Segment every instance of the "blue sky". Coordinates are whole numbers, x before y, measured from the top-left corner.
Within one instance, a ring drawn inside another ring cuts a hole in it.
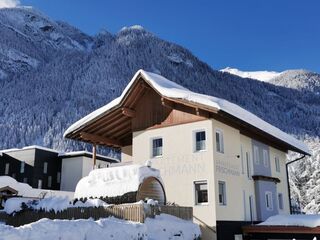
[[[163,0],[159,1],[151,0],[58,0],[21,0],[21,5],[31,5],[48,15],[53,19],[65,21],[92,35],[104,29],[116,34],[122,27],[138,24],[162,38],[181,45],[187,48],[202,60],[206,62],[215,69],[219,69],[229,66],[245,70],[272,70],[279,71],[290,69],[302,68],[320,72],[320,0],[314,0],[209,0]]]

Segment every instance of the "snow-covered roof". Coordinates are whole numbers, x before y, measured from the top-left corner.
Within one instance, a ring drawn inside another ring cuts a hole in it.
[[[73,152],[59,153],[59,157],[65,158],[72,157],[83,156],[92,157],[92,153],[87,151],[75,151]],[[119,161],[118,159],[111,157],[98,154],[96,154],[96,157],[97,159],[109,162],[113,162],[118,163]]]
[[[13,178],[8,176],[0,176],[0,188],[2,188],[8,186],[12,188],[17,191],[18,191],[18,196],[20,196],[32,198],[37,198],[41,196],[41,195],[45,195],[45,197],[56,196],[66,196],[70,199],[74,198],[73,197],[73,192],[59,191],[50,190],[42,189],[36,189],[25,183],[21,183],[17,181]]]
[[[270,217],[265,221],[257,225],[266,226],[295,226],[312,227],[316,227],[320,226],[320,215],[318,214],[312,214],[308,215],[277,215]]]
[[[0,176],[0,188],[2,188],[8,186],[18,191],[18,195],[23,196],[27,195],[32,191],[32,187],[29,185],[24,183],[20,183],[15,180],[14,178],[7,176]]]
[[[32,149],[38,149],[46,151],[55,152],[53,153],[58,153],[58,151],[53,149],[41,146],[35,145],[31,145],[33,146],[27,146],[22,148],[18,148],[6,149],[0,151],[0,152],[5,153],[13,152],[18,151],[20,151]]]
[[[161,181],[160,174],[159,170],[154,169],[146,166],[138,165],[129,165],[127,166],[114,167],[106,168],[96,169],[90,172],[89,175],[81,179],[77,184],[74,196],[75,198],[96,197],[98,198],[102,196],[105,197],[110,197],[121,196],[129,192],[134,192],[138,191],[139,187],[143,180],[149,177],[154,177]]]
[[[142,76],[142,78],[162,96],[174,100],[181,100],[200,105],[205,106],[205,107],[214,111],[221,111],[227,113],[236,118],[241,120],[262,131],[267,133],[280,140],[290,145],[304,153],[310,154],[307,145],[270,124],[248,111],[235,104],[223,99],[207,95],[196,93],[191,91],[176,83],[171,81],[160,75],[142,70],[139,70],[134,76],[120,96],[109,103],[86,116],[72,125],[65,131],[64,136],[65,137],[69,134],[88,124],[95,119],[119,106],[134,82],[139,80],[138,76]]]

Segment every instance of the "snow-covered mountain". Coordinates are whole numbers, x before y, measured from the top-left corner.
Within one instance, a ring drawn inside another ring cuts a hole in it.
[[[214,70],[183,47],[163,40],[139,26],[127,27],[114,34],[104,31],[94,36],[89,36],[66,23],[56,22],[31,8],[17,8],[13,9],[0,9],[0,149],[21,147],[29,145],[41,145],[61,150],[76,150],[88,146],[72,141],[65,141],[62,136],[65,129],[75,121],[118,96],[136,71],[142,68],[148,71],[159,73],[191,90],[223,98],[236,103],[283,130],[307,142],[313,148],[315,155],[306,159],[304,167],[320,169],[320,165],[317,159],[319,155],[320,115],[319,74],[306,72],[292,71],[286,72],[274,78],[269,83],[241,77],[225,72]],[[305,206],[311,202],[306,197],[308,192],[297,186],[296,195],[301,195]],[[306,175],[304,182],[315,181],[313,175]],[[296,167],[300,173],[305,169]]]
[[[280,74],[281,76],[281,72],[269,71],[242,71],[238,69],[234,68],[227,67],[227,68],[222,69],[219,71],[223,72],[227,72],[231,74],[239,76],[243,78],[249,78],[267,82],[274,78],[279,76]]]

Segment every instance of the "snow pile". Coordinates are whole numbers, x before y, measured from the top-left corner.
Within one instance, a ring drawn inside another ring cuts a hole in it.
[[[262,81],[267,82],[276,77],[280,76],[282,73],[283,72],[267,71],[242,71],[238,69],[234,68],[227,67],[227,68],[219,70],[222,72],[227,72],[231,74],[239,76],[243,78],[247,78],[256,79]]]
[[[147,72],[143,70],[139,70],[134,76],[122,93],[121,96],[115,99],[108,104],[100,108],[76,122],[67,129],[64,134],[64,137],[78,129],[88,124],[89,122],[98,117],[109,112],[120,105],[125,96],[135,81],[139,80],[138,76],[141,75],[145,80],[147,82],[163,96],[170,99],[177,99],[205,106],[214,111],[221,111],[229,114],[273,136],[308,154],[309,150],[306,144],[296,139],[270,124],[248,111],[235,104],[223,99],[193,92],[169,80],[158,74]]]
[[[16,228],[6,225],[0,225],[1,239],[11,240],[12,239],[37,240],[54,240],[58,239],[63,240],[112,240],[110,239],[125,240],[129,239],[136,240],[167,240],[165,239],[193,240],[200,236],[200,230],[198,226],[189,221],[182,220],[172,216],[163,214],[153,219],[147,219],[145,224],[131,222],[114,218],[106,218],[95,221],[90,219],[86,220],[56,220],[42,219],[34,223],[29,224]]]
[[[158,170],[145,166],[139,165],[126,165],[128,166],[123,166],[107,168],[96,169],[90,172],[89,175],[81,179],[77,184],[74,197],[78,199],[88,197],[112,197],[121,196],[129,192],[136,192],[143,180],[149,177],[155,177],[161,181],[160,174]]]
[[[69,199],[73,199],[73,192],[61,191],[50,190],[38,189],[33,188],[29,185],[25,183],[21,183],[16,181],[14,178],[7,176],[0,176],[0,188],[8,186],[18,191],[18,196],[22,196],[26,198],[35,198],[52,197],[56,196],[57,197],[68,197]]]
[[[16,181],[14,178],[7,176],[0,176],[0,188],[2,188],[8,186],[12,188],[17,191],[18,191],[18,195],[23,196],[33,196],[33,188],[29,185],[25,183],[21,183]]]
[[[22,203],[27,203],[32,201],[34,199],[30,198],[11,198],[7,200],[4,205],[4,210],[7,214],[11,214],[15,212],[18,212],[22,210],[21,205],[22,207]]]
[[[52,197],[48,198],[33,202],[29,205],[28,203],[27,206],[37,210],[42,210],[47,211],[47,212],[52,210],[55,212],[62,211],[66,209],[71,205],[69,202],[68,198],[58,197]]]
[[[320,215],[315,214],[313,215],[276,215],[268,218],[266,221],[259,224],[257,225],[270,226],[296,226],[311,227],[315,227],[320,226]]]
[[[78,201],[73,205],[69,200],[67,197],[48,197],[50,198],[45,198],[40,200],[36,200],[31,198],[11,198],[6,201],[4,207],[4,211],[8,214],[12,214],[12,213],[21,211],[22,209],[21,207],[23,202],[30,209],[40,210],[47,211],[47,212],[52,211],[57,212],[62,211],[68,208],[85,207],[108,207],[109,205],[99,199],[89,199],[84,203],[80,201]]]
[[[81,202],[82,201],[78,201],[72,206],[75,207],[106,207],[110,206],[110,205],[99,199],[87,199],[85,203]]]

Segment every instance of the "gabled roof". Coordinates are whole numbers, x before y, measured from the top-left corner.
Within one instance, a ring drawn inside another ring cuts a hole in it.
[[[3,192],[8,191],[11,192],[12,194],[16,194],[14,195],[18,194],[18,191],[9,186],[3,186],[5,187],[0,187],[0,195],[2,191]]]
[[[64,137],[69,138],[75,138],[74,136],[87,126],[116,109],[121,107],[123,102],[125,101],[134,85],[141,79],[142,79],[158,93],[162,97],[169,100],[200,108],[210,112],[217,113],[221,116],[235,122],[245,128],[254,128],[255,131],[259,132],[279,141],[286,146],[287,149],[304,154],[310,155],[307,145],[270,124],[248,111],[235,104],[223,99],[193,92],[157,74],[139,70],[134,76],[122,93],[121,96],[115,99],[106,105],[89,114],[72,125],[64,132]]]

